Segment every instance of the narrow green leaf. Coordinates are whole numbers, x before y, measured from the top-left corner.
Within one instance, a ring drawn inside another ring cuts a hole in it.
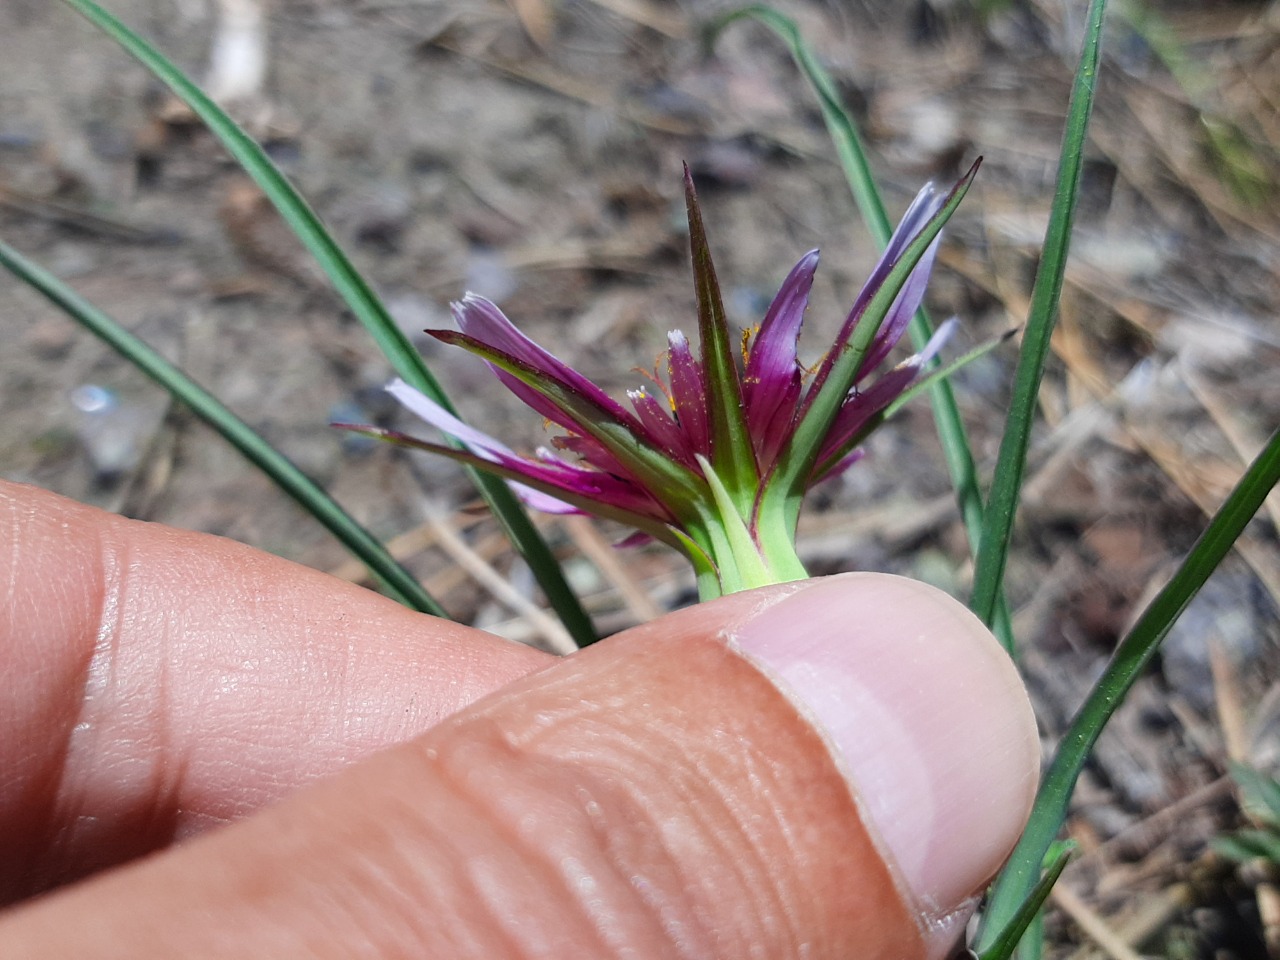
[[[1049,853],[1043,874],[1009,921],[988,948],[984,949],[979,956],[979,960],[1008,960],[1017,948],[1020,941],[1039,913],[1074,852],[1075,843],[1059,843]]]
[[[1088,124],[1096,92],[1106,0],[1091,0],[1084,43],[1072,90],[1052,207],[1035,283],[1008,414],[985,514],[982,537],[976,558],[971,608],[985,623],[993,623],[1002,586],[1015,513],[1018,503],[1038,394],[1064,280]]]
[[[93,0],[63,0],[128,52],[186,103],[220,140],[244,170],[256,182],[306,249],[314,256],[343,299],[402,378],[453,413],[457,413],[423,361],[363,276],[359,273],[294,186],[279,171],[263,149],[213,101],[163,55]],[[590,621],[564,577],[562,569],[514,494],[501,479],[473,471],[469,475],[510,538],[530,566],[556,612],[579,646],[591,643],[597,637]]]
[[[1238,787],[1242,806],[1246,814],[1255,820],[1280,825],[1280,781],[1250,766],[1239,763],[1231,763],[1230,771]]]
[[[1065,733],[1038,792],[1029,825],[994,888],[979,939],[980,949],[990,945],[999,930],[1004,928],[1033,885],[1042,859],[1066,817],[1069,799],[1083,765],[1106,723],[1153,656],[1162,640],[1231,548],[1280,478],[1280,431],[1276,432],[1247,470],[1166,586],[1160,591],[1116,649],[1113,658]]]
[[[705,36],[710,44],[729,23],[750,18],[770,28],[787,45],[795,63],[816,95],[823,118],[860,213],[881,249],[886,246],[892,234],[892,224],[873,177],[867,155],[852,116],[845,105],[834,82],[806,42],[794,21],[766,6],[752,5],[725,15],[710,24]],[[979,488],[975,464],[962,419],[950,385],[945,379],[936,381],[930,390],[930,400],[936,427],[972,552],[977,554],[983,523],[983,498]],[[917,350],[923,349],[933,334],[933,327],[923,307],[912,319],[908,331]],[[1006,649],[1013,651],[1012,623],[1002,594],[994,630]]]
[[[212,395],[141,340],[57,279],[0,240],[0,266],[7,268],[188,406],[194,414],[220,434],[339,539],[356,556],[365,563],[388,592],[407,606],[442,617],[446,613],[409,572],[389,555],[378,541],[352,518],[329,495]]]
[[[1257,829],[1245,829],[1213,840],[1212,845],[1215,850],[1224,856],[1241,863],[1262,859],[1280,865],[1280,835],[1273,831]]]
[[[760,482],[760,476],[745,418],[740,377],[734,357],[727,319],[691,174],[686,164],[684,171],[686,203],[690,233],[691,258],[697,298],[701,352],[701,372],[711,437],[712,467],[734,499],[740,516],[749,516]]]

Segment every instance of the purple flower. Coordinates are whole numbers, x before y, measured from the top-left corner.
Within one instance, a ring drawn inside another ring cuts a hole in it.
[[[925,186],[908,209],[836,337],[810,377],[798,359],[797,344],[818,260],[817,250],[804,255],[787,276],[759,326],[743,337],[736,357],[691,178],[686,169],[685,186],[698,305],[699,351],[680,330],[671,332],[651,383],[628,392],[625,406],[524,335],[492,302],[470,293],[452,307],[459,331],[433,330],[428,334],[482,357],[513,393],[562,432],[532,457],[517,454],[492,437],[470,427],[402,380],[388,388],[406,408],[464,445],[460,450],[389,431],[361,428],[406,445],[435,452],[506,477],[530,505],[549,512],[584,511],[618,520],[683,551],[695,565],[703,597],[806,575],[794,551],[794,534],[803,495],[810,486],[842,471],[860,455],[858,446],[883,419],[887,407],[911,386],[947,337],[948,323],[922,351],[874,378],[922,300],[942,227],[969,187],[978,163],[948,192]]]

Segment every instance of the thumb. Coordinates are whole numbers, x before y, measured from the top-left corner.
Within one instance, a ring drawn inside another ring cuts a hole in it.
[[[1033,717],[1014,668],[984,628],[954,601],[922,584],[881,575],[855,574],[734,595],[638,627],[512,683],[414,739],[355,765],[246,821],[12,912],[0,927],[0,955],[32,957],[221,957],[660,958],[939,958],[955,945],[978,891],[1004,860],[1023,825],[1036,781],[1038,754]]]

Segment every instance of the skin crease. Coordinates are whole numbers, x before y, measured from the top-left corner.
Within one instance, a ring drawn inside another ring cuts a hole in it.
[[[678,611],[563,660],[409,611],[371,593],[228,541],[115,518],[29,487],[0,482],[0,572],[10,596],[0,625],[0,882],[9,903],[91,873],[98,875],[0,914],[0,956],[29,957],[607,957],[847,957],[851,944],[867,960],[925,956],[918,920],[903,902],[824,739],[782,693],[729,643],[734,627],[795,589],[791,584]],[[166,847],[177,838],[188,842],[114,870],[98,871]]]

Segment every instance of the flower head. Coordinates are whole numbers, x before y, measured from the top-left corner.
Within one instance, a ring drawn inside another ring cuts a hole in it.
[[[549,512],[587,512],[618,520],[683,551],[695,565],[703,597],[806,576],[793,544],[803,494],[810,486],[842,471],[860,455],[859,445],[884,418],[886,408],[915,381],[947,335],[946,327],[920,352],[869,381],[901,337],[923,297],[942,227],[969,187],[977,164],[949,192],[927,185],[914,199],[827,352],[810,376],[798,360],[797,344],[818,260],[817,250],[806,254],[787,276],[759,326],[745,334],[736,356],[691,178],[686,168],[685,185],[698,309],[698,351],[681,331],[671,331],[651,384],[628,391],[626,406],[521,333],[492,302],[470,293],[452,307],[459,329],[427,331],[442,342],[460,346],[485,360],[510,391],[563,432],[533,456],[522,456],[462,421],[401,380],[388,388],[405,407],[463,445],[457,449],[384,430],[368,430],[396,442],[438,453],[506,477],[530,506]]]

